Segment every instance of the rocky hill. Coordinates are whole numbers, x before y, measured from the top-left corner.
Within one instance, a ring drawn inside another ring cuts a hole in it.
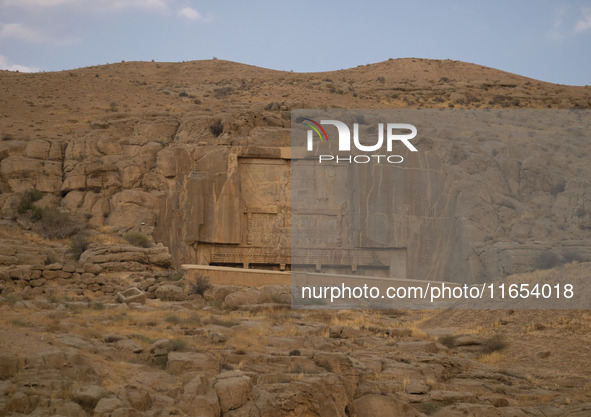
[[[242,193],[260,192],[246,189],[240,178],[248,174],[234,168],[237,159],[283,159],[283,149],[289,147],[290,110],[297,108],[358,108],[579,109],[591,107],[591,87],[572,87],[545,83],[477,65],[445,60],[399,59],[335,72],[300,74],[268,70],[220,60],[179,63],[129,62],[54,73],[25,74],[0,72],[0,137],[0,213],[6,221],[18,220],[22,228],[37,230],[30,210],[18,210],[24,193],[35,189],[43,193],[35,207],[57,207],[74,218],[81,230],[90,230],[117,240],[125,233],[141,233],[168,247],[175,267],[183,263],[217,263],[229,254],[215,252],[215,245],[238,245],[244,239],[248,206]],[[405,194],[398,209],[405,224],[416,224],[405,233],[421,237],[407,242],[409,278],[476,282],[575,260],[591,261],[591,219],[589,145],[584,119],[559,140],[550,134],[473,138],[461,138],[444,131],[419,143],[423,160],[432,165],[415,178],[401,179],[401,186],[411,190],[411,181],[429,182],[434,173],[440,185],[423,189],[429,195]],[[277,265],[287,263],[266,248],[260,262]],[[427,213],[421,201],[443,201],[444,208]],[[253,227],[264,228],[275,220],[264,219]],[[425,221],[442,225],[425,229]],[[275,200],[288,200],[289,196],[277,195]]]
[[[463,137],[446,128],[416,142],[421,151],[412,175],[402,176],[397,186],[406,191],[391,209],[407,223],[407,274],[410,278],[474,282],[503,279],[527,282],[586,279],[591,263],[591,148],[585,111],[591,107],[591,88],[549,84],[473,64],[444,60],[400,59],[340,71],[302,74],[274,71],[218,60],[178,63],[127,62],[54,73],[23,74],[1,71],[0,79],[0,416],[20,415],[57,416],[323,416],[587,416],[591,409],[588,351],[591,316],[585,311],[310,311],[289,309],[289,287],[273,285],[255,288],[187,282],[177,268],[185,262],[288,269],[279,237],[288,232],[289,199],[283,186],[289,181],[290,110],[301,108],[493,109],[495,117],[508,109],[551,111],[546,118],[513,135]],[[561,138],[554,134],[556,112],[573,124]]]

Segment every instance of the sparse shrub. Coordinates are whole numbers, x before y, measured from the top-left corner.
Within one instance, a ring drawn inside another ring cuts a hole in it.
[[[170,339],[168,344],[167,349],[169,352],[174,351],[180,351],[184,349],[187,345],[187,343],[185,340],[177,339],[172,339],[171,341]]]
[[[223,87],[214,89],[213,92],[214,93],[214,97],[218,99],[224,98],[233,93],[234,90],[233,87],[226,86],[228,87]]]
[[[31,323],[28,322],[20,319],[15,319],[11,321],[11,325],[18,327],[31,327]]]
[[[488,354],[504,349],[507,345],[502,335],[498,334],[488,338],[484,340],[481,346],[483,353]]]
[[[240,323],[240,322],[235,320],[229,319],[223,319],[216,316],[212,316],[207,320],[207,324],[210,324],[225,327],[233,327],[241,324]]]
[[[15,305],[18,300],[17,296],[13,293],[9,294],[5,295],[7,296],[3,296],[2,301],[3,303],[11,306]]]
[[[54,207],[49,207],[42,210],[41,218],[39,222],[41,226],[41,233],[46,237],[50,239],[60,239],[67,238],[77,233],[80,229],[80,224],[67,212],[62,211]]]
[[[456,165],[468,158],[467,154],[461,146],[457,144],[454,144],[451,149],[450,152],[450,163],[454,165]]]
[[[130,334],[129,337],[144,343],[150,344],[154,342],[155,340],[145,335],[141,334]]]
[[[61,301],[59,297],[55,294],[51,293],[46,296],[46,300],[50,303],[55,304],[59,303]]]
[[[146,248],[148,248],[152,246],[152,244],[149,238],[145,235],[141,233],[137,232],[138,233],[126,233],[123,237],[127,242],[134,246]]]
[[[564,258],[563,258],[558,254],[553,251],[549,250],[540,253],[535,261],[534,265],[535,269],[550,269],[564,262]]]
[[[456,342],[457,336],[451,335],[446,335],[438,338],[438,342],[449,348],[453,348],[456,346]]]
[[[379,76],[378,78],[377,76],[377,81],[382,84],[384,84],[386,80],[385,77],[381,76]]]
[[[511,105],[515,106],[519,104],[519,101],[515,102],[510,96],[496,95],[489,101],[490,106],[491,105],[499,105],[504,108],[510,107]]]
[[[562,252],[562,255],[567,263],[576,262],[585,262],[585,258],[584,254],[585,253],[580,250],[576,249],[572,248],[574,249],[567,249]]]
[[[172,324],[178,324],[182,321],[179,317],[175,315],[172,315],[165,318],[165,321]]]
[[[122,339],[123,338],[117,335],[108,335],[104,337],[104,342],[107,343],[114,343]]]
[[[556,195],[565,191],[565,187],[566,185],[564,181],[560,181],[552,185],[550,192],[553,196],[557,196]]]
[[[35,206],[33,206],[31,210],[31,220],[36,222],[41,220],[43,215],[44,210],[42,208]]]
[[[219,137],[223,132],[224,128],[222,123],[219,120],[210,126],[210,130],[212,134],[216,137]]]
[[[212,287],[212,286],[208,278],[200,275],[198,275],[189,285],[189,294],[197,294],[204,297],[204,293]]]
[[[182,269],[180,270],[176,270],[170,271],[167,277],[167,280],[170,281],[179,281],[183,280],[186,274],[186,271]]]
[[[86,236],[78,234],[71,239],[70,246],[69,250],[73,259],[75,260],[79,260],[82,253],[88,249],[90,243]]]
[[[112,112],[117,112],[118,110],[117,103],[115,102],[111,102],[109,106],[109,110]]]
[[[194,100],[194,104],[198,105],[202,104],[201,100],[197,98]]]
[[[183,91],[179,93],[179,97],[188,97],[188,93],[185,91]]]
[[[38,201],[43,197],[43,193],[40,190],[34,189],[25,192],[22,196],[16,211],[20,214],[23,214],[30,210],[33,210],[35,207],[34,203]]]
[[[95,301],[90,303],[89,302],[89,307],[94,310],[103,310],[107,307],[101,302]]]

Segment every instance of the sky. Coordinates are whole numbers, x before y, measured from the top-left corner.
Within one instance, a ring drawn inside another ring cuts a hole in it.
[[[496,68],[545,81],[574,85],[591,85],[591,0],[554,1],[550,0],[487,1],[473,0],[362,1],[202,0],[0,0],[0,69],[27,71],[56,71],[124,61],[161,61],[174,62],[218,58],[273,69],[300,72],[326,71],[349,68],[394,58],[410,57],[460,60]]]

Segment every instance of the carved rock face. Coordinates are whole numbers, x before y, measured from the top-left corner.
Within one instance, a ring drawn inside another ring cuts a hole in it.
[[[222,120],[200,115],[118,117],[91,124],[91,130],[62,140],[2,141],[0,168],[3,186],[2,213],[7,216],[15,211],[19,193],[34,187],[44,192],[46,204],[57,203],[93,228],[121,232],[133,231],[148,234],[169,248],[174,266],[187,263],[288,269],[291,262],[291,156],[289,146],[289,122],[276,115],[277,111],[267,110],[256,113],[228,112]],[[303,247],[314,247],[314,234],[334,237],[332,246],[326,248],[329,261],[318,266],[325,272],[340,272],[325,265],[333,263],[363,273],[364,253],[349,257],[338,251],[345,247],[378,247],[371,236],[374,229],[387,234],[391,249],[381,255],[390,275],[412,278],[472,282],[489,280],[507,274],[534,269],[552,261],[591,260],[590,226],[591,194],[591,173],[586,160],[589,145],[576,134],[557,145],[550,136],[540,136],[533,147],[527,135],[491,138],[481,131],[473,138],[458,138],[448,126],[427,137],[417,138],[418,156],[409,158],[395,176],[381,179],[382,188],[396,189],[396,198],[383,202],[383,213],[366,212],[362,199],[334,206],[331,214],[306,220],[311,231],[307,242],[293,242]],[[318,199],[330,194],[330,187],[352,187],[338,175],[315,184]],[[347,209],[360,222],[362,233],[347,242]],[[209,126],[219,121],[222,133],[216,137]],[[373,198],[380,200],[381,190],[375,188]]]

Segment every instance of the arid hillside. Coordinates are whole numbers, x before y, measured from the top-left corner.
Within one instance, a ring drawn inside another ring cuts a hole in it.
[[[423,109],[427,118],[433,109],[473,109],[459,114],[460,126],[469,126],[472,116],[487,108],[496,130],[459,135],[450,124],[415,138],[419,154],[394,182],[403,191],[388,209],[402,225],[404,273],[407,278],[467,282],[582,282],[589,276],[591,263],[591,149],[588,111],[591,106],[591,88],[551,84],[476,65],[455,61],[408,58],[324,73],[294,73],[269,70],[220,60],[177,63],[127,62],[52,73],[25,74],[0,71],[0,415],[71,416],[343,417],[430,416],[589,416],[591,408],[589,348],[591,317],[587,310],[453,310],[410,311],[399,309],[363,311],[291,310],[290,286],[209,285],[206,279],[188,280],[179,266],[190,263],[289,270],[289,199],[291,110],[304,108]],[[510,134],[499,128],[498,118],[512,127]]]
[[[218,60],[177,63],[129,62],[54,73],[26,74],[0,72],[0,176],[0,212],[3,218],[27,229],[38,230],[43,207],[57,207],[84,229],[116,240],[126,233],[140,233],[169,248],[174,266],[186,263],[258,264],[278,267],[290,261],[264,242],[247,243],[265,249],[246,260],[244,251],[219,253],[221,245],[245,246],[244,235],[266,233],[246,229],[250,211],[246,195],[260,193],[258,189],[248,189],[243,179],[269,169],[264,160],[278,162],[274,179],[290,171],[285,149],[290,147],[290,109],[319,108],[501,109],[544,109],[541,124],[531,119],[529,132],[513,128],[514,133],[482,132],[476,137],[455,136],[451,127],[432,132],[431,136],[418,136],[420,159],[410,163],[417,173],[411,177],[400,175],[399,186],[406,190],[392,212],[407,226],[407,278],[476,282],[575,260],[591,261],[591,219],[589,145],[585,120],[575,112],[590,107],[591,87],[571,87],[545,83],[485,67],[455,61],[400,59],[333,72],[302,74],[274,71]],[[25,192],[35,189],[41,192],[36,211],[18,207]],[[560,117],[571,118],[572,127],[558,138],[544,123],[562,124]],[[279,194],[269,198],[287,202],[272,209],[276,212],[289,210],[289,196]],[[266,218],[255,222],[256,227],[275,222]],[[413,184],[435,184],[418,190]],[[260,188],[276,187],[271,182],[260,184]],[[427,207],[426,202],[439,202],[437,207]],[[424,261],[433,254],[437,262]],[[276,235],[290,232],[277,228]]]

